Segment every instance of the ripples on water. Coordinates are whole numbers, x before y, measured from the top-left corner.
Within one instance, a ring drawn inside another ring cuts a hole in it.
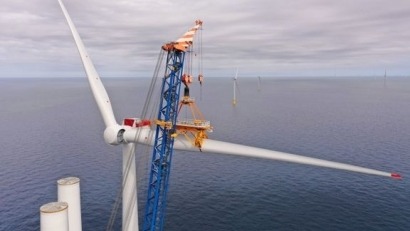
[[[214,128],[210,138],[353,164],[388,171],[400,171],[405,180],[397,181],[379,177],[280,162],[212,154],[176,152],[173,161],[165,230],[362,230],[410,230],[410,184],[407,178],[410,174],[409,141],[410,125],[410,80],[403,78],[391,78],[385,88],[382,78],[290,79],[262,78],[262,90],[257,92],[257,79],[241,78],[237,107],[232,107],[231,79],[206,79],[201,101],[198,87],[194,85],[191,91],[203,113],[212,121]],[[0,102],[2,110],[0,127],[3,132],[0,141],[0,230],[39,230],[39,206],[56,200],[56,179],[68,176],[81,177],[83,230],[105,230],[121,180],[121,147],[109,147],[102,141],[103,124],[85,79],[30,79],[4,80],[0,82]],[[139,116],[149,83],[147,79],[104,80],[118,120],[131,116]],[[144,175],[150,151],[139,151],[139,173]],[[146,179],[140,179],[141,191],[145,190]],[[118,216],[115,228],[119,229],[121,221]]]

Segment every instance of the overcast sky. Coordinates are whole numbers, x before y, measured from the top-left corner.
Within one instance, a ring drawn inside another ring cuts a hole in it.
[[[193,26],[196,19],[203,19],[203,61],[205,77],[226,77],[233,76],[238,66],[240,76],[334,76],[383,75],[386,68],[388,75],[399,75],[410,76],[410,0],[402,0],[220,0],[184,1],[180,0],[64,0],[66,7],[74,22],[101,77],[152,77],[161,45],[166,42],[177,39],[189,28]],[[0,7],[0,77],[81,77],[85,75],[72,37],[57,0],[2,0]]]

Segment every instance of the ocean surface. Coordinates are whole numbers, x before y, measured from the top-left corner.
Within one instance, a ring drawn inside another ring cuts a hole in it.
[[[257,78],[238,78],[237,107],[232,106],[232,78],[207,78],[201,90],[196,84],[191,87],[191,93],[205,117],[213,123],[214,131],[208,135],[214,139],[352,164],[384,171],[402,173],[403,181],[383,177],[276,161],[211,154],[175,151],[172,164],[165,231],[213,231],[328,230],[409,231],[410,225],[410,77],[390,77],[384,85],[383,77],[368,77],[346,78],[328,78],[262,78],[259,90]],[[39,230],[40,205],[57,200],[57,179],[75,175],[81,179],[83,231],[105,230],[119,190],[121,179],[121,147],[106,145],[103,140],[104,125],[86,79],[0,79],[0,199],[0,231],[22,231]],[[148,79],[102,79],[111,98],[117,121],[127,117],[140,117],[150,83]],[[136,151],[140,190],[140,210],[144,207],[147,167],[152,149],[142,146]],[[115,230],[121,230],[121,209],[114,223]]]

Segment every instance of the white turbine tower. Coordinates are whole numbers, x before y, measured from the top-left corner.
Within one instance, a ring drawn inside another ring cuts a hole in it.
[[[121,125],[116,121],[108,95],[76,29],[61,0],[58,0],[71,31],[82,60],[89,83],[96,102],[105,124],[104,139],[106,143],[113,145],[122,145],[123,151],[123,179],[122,183],[123,188],[122,225],[122,230],[127,231],[135,231],[139,230],[138,221],[137,193],[137,181],[134,152],[136,143],[141,143],[153,145],[154,138],[154,134],[149,126],[144,126],[140,127]],[[175,137],[174,148],[179,150],[194,151],[200,151],[203,153],[214,153],[261,158],[275,160],[297,163],[344,170],[361,173],[397,178],[401,178],[400,174],[386,172],[357,166],[319,159],[254,147],[209,139],[205,139],[200,150],[189,141],[182,136]]]

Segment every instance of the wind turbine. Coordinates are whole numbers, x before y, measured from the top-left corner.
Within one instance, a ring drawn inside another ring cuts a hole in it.
[[[386,88],[386,81],[387,75],[387,71],[385,68],[384,79],[384,88]]]
[[[138,223],[138,214],[137,191],[136,177],[135,156],[135,144],[141,136],[149,136],[149,128],[133,129],[129,126],[123,126],[118,124],[115,118],[109,97],[100,78],[70,17],[66,9],[61,0],[58,0],[71,31],[81,58],[93,95],[103,119],[106,127],[104,133],[104,139],[106,143],[113,145],[121,144],[123,148],[122,152],[123,158],[122,175],[123,173],[122,188],[122,195],[123,201],[122,214],[123,218],[131,218],[129,219],[123,219],[122,224],[123,230],[139,230]]]
[[[138,218],[137,189],[137,178],[135,164],[135,144],[138,143],[153,145],[155,135],[148,124],[138,124],[136,119],[129,124],[130,119],[125,119],[123,124],[118,124],[113,111],[109,97],[101,80],[70,17],[61,0],[58,0],[66,19],[78,50],[95,100],[97,104],[105,125],[105,129],[103,135],[105,142],[111,145],[122,145],[123,164],[122,169],[123,178],[122,183],[123,189],[122,193],[123,197],[122,216],[122,230],[127,231],[132,231],[139,230]],[[207,153],[217,153],[238,156],[243,156],[290,162],[336,169],[401,179],[400,174],[386,172],[352,165],[314,158],[281,152],[274,151],[240,144],[235,144],[218,140],[204,139],[203,143],[200,149],[182,136],[176,136],[173,148],[179,150]]]
[[[232,105],[235,106],[236,106],[237,102],[236,95],[236,89],[238,88],[237,81],[238,73],[238,69],[237,67],[235,77],[233,79],[233,96]]]
[[[261,78],[262,77],[258,76],[258,91],[261,91]]]

